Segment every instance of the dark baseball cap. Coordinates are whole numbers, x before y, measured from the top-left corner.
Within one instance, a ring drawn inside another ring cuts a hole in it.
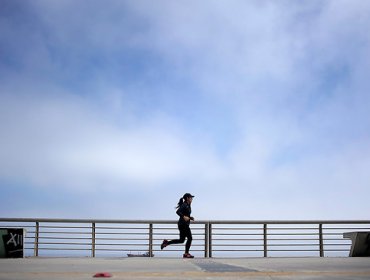
[[[189,193],[185,193],[183,197],[184,199],[188,197],[193,197],[191,198],[195,197]]]

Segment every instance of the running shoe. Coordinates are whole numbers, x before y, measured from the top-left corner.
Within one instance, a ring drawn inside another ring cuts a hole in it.
[[[161,250],[165,249],[164,248],[168,246],[168,240],[163,240],[162,244],[161,245]]]
[[[185,253],[183,256],[183,258],[194,258],[194,256],[188,253]]]

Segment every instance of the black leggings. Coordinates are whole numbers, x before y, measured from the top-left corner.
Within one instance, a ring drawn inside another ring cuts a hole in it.
[[[192,234],[189,225],[180,225],[179,223],[178,228],[180,232],[180,239],[172,240],[168,241],[168,245],[184,243],[185,239],[186,237],[187,239],[187,241],[185,247],[185,253],[189,253],[189,250],[191,246],[192,240]]]

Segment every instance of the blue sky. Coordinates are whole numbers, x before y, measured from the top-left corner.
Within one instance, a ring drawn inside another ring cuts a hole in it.
[[[36,1],[0,0],[0,187],[3,197],[0,217],[15,217],[154,219],[176,219],[174,207],[182,193],[189,192],[196,194],[193,206],[194,216],[199,219],[368,219],[370,183],[370,85],[368,77],[370,70],[370,2],[361,0],[305,1],[69,1]]]

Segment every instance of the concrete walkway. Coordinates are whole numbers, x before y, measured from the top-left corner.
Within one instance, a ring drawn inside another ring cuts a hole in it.
[[[229,279],[345,279],[370,279],[370,258],[260,258],[226,259],[183,259],[161,258],[43,258],[27,258],[23,259],[0,259],[0,280],[10,280],[15,279],[19,280],[28,279],[92,279],[97,272],[108,272],[112,275],[112,279]]]

